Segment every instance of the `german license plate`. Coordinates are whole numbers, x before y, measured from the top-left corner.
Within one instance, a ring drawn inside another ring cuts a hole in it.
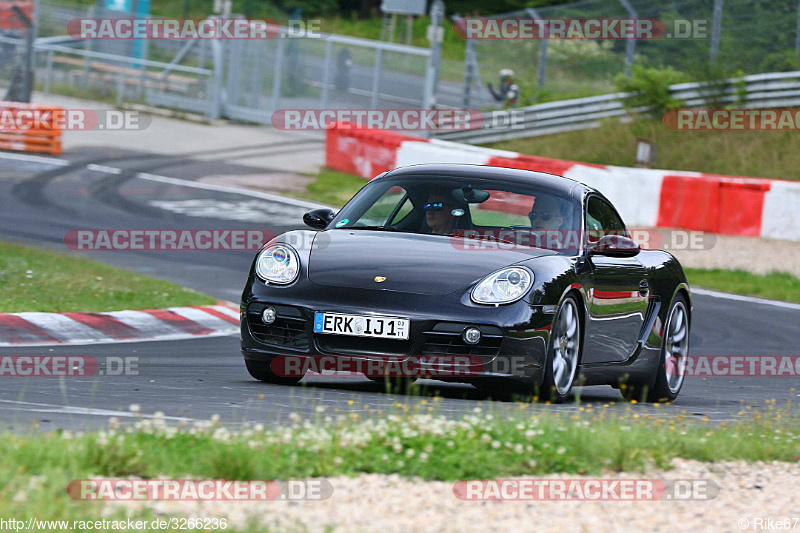
[[[409,339],[410,320],[406,319],[390,317],[354,315],[346,314],[315,312],[314,332],[332,334],[405,340]]]

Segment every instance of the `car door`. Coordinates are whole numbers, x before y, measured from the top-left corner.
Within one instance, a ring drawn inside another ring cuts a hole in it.
[[[645,274],[646,270],[637,255],[630,257],[616,257],[587,253],[587,260],[592,272],[593,283],[588,292],[588,315],[584,357],[585,363],[614,362],[626,361],[633,353],[645,318],[649,292]],[[586,227],[587,251],[602,235],[615,234],[628,235],[624,224],[612,205],[600,196],[593,195],[588,198],[586,206]]]

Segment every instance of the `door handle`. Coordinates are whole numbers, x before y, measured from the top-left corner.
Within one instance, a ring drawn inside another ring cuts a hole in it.
[[[649,285],[646,279],[639,282],[639,295],[643,297],[647,296],[649,292]]]

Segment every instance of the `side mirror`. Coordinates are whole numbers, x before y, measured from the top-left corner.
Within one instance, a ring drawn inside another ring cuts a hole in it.
[[[639,244],[632,239],[621,235],[607,235],[600,238],[589,250],[589,255],[598,255],[616,257],[631,257],[637,255],[641,250]]]
[[[314,229],[325,229],[335,216],[335,212],[331,209],[327,208],[319,208],[306,212],[303,216],[303,220],[306,225]]]

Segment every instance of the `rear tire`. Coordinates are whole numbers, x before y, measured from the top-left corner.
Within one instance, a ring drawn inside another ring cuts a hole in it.
[[[655,402],[673,402],[677,397],[682,387],[685,375],[689,344],[690,325],[687,300],[683,294],[678,294],[672,302],[667,315],[662,342],[661,353],[652,388],[640,383],[628,384],[620,389],[624,398],[628,400]]]
[[[249,373],[252,377],[266,383],[282,385],[296,385],[303,377],[289,376],[280,376],[274,373],[271,368],[269,363],[265,361],[258,361],[247,359],[245,359],[246,366]]]

